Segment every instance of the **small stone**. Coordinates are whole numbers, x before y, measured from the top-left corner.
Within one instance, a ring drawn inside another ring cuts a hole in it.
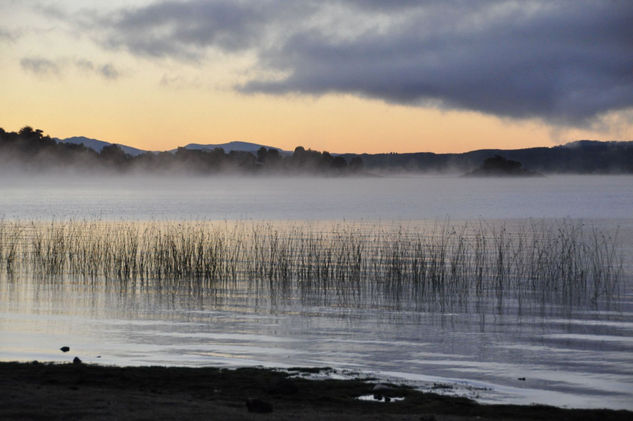
[[[270,413],[274,411],[271,403],[258,399],[246,399],[246,405],[248,412],[259,413]]]
[[[62,346],[60,349],[61,351],[65,353],[69,351],[70,349],[70,347],[68,346]]]
[[[386,384],[382,383],[375,384],[372,390],[374,392],[381,392],[390,391],[394,390],[394,388]]]
[[[77,357],[74,357],[73,362],[73,364],[78,365],[82,364],[82,360]]]

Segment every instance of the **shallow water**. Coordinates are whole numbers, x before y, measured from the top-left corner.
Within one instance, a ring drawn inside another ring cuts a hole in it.
[[[625,256],[623,292],[615,301],[597,306],[521,305],[506,301],[502,312],[492,303],[441,312],[421,310],[407,302],[333,303],[324,306],[319,299],[277,298],[238,282],[229,289],[196,292],[186,289],[137,288],[122,290],[115,285],[90,285],[72,281],[45,283],[26,278],[0,280],[0,360],[70,361],[76,354],[86,362],[127,365],[310,366],[331,366],[342,375],[369,375],[411,383],[421,388],[474,397],[486,402],[541,403],[579,407],[633,408],[633,290],[631,281],[633,254],[633,177],[555,177],[540,179],[464,179],[453,177],[413,177],[379,179],[241,179],[233,178],[157,181],[121,180],[103,185],[91,180],[22,180],[0,184],[0,213],[7,219],[97,218],[114,219],[223,219],[364,220],[364,226],[371,226],[373,220],[418,224],[410,219],[459,219],[472,220],[570,217],[580,218],[606,230],[620,229],[620,251]],[[69,344],[71,352],[63,355],[58,348]]]

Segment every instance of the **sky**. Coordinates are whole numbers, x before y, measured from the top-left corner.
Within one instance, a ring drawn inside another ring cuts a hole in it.
[[[234,141],[249,141],[291,150],[297,146],[333,152],[462,152],[475,149],[550,146],[581,139],[633,140],[633,0],[560,0],[556,1],[460,0],[159,0],[0,0],[0,127],[13,131],[29,125],[55,137],[85,136],[150,150],[164,150],[194,142],[207,144]]]

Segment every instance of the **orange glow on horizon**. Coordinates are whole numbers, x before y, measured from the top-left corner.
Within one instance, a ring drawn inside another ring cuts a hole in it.
[[[425,108],[399,106],[348,96],[327,96],[319,98],[276,98],[264,96],[237,96],[226,93],[210,96],[187,92],[178,95],[155,88],[143,91],[136,101],[124,101],[104,90],[102,99],[97,103],[80,98],[57,103],[58,88],[50,87],[49,94],[39,97],[40,107],[34,107],[31,101],[16,102],[11,109],[2,110],[3,119],[0,126],[7,130],[18,130],[27,124],[54,137],[83,136],[149,150],[168,150],[191,143],[216,144],[239,140],[292,150],[297,146],[339,153],[399,153],[416,152],[457,153],[480,149],[513,149],[553,145],[579,139],[600,138],[600,133],[576,130],[559,133],[560,138],[552,139],[552,130],[537,121],[522,122],[505,120],[472,112],[447,111]]]
[[[214,144],[236,141],[245,141],[292,150],[297,146],[335,153],[396,153],[417,152],[457,153],[486,148],[509,149],[554,145],[582,139],[613,140],[633,140],[633,108],[612,112],[594,124],[585,122],[585,126],[563,127],[543,120],[502,118],[471,111],[437,109],[429,106],[404,106],[348,94],[329,94],[318,97],[306,95],[249,95],[239,93],[236,87],[248,81],[270,76],[256,53],[250,50],[225,51],[221,48],[201,48],[199,60],[187,60],[175,55],[147,55],[136,53],[128,48],[110,48],[99,41],[94,32],[71,25],[72,19],[63,22],[52,20],[25,2],[9,2],[0,15],[0,91],[0,127],[13,132],[28,124],[54,137],[83,136],[149,150],[168,150],[191,143]],[[62,1],[69,9],[82,16],[83,1]],[[106,64],[117,71],[109,76],[101,71]],[[130,2],[118,0],[111,5],[116,10]]]
[[[168,150],[191,143],[214,144],[240,140],[291,150],[298,146],[336,153],[396,153],[417,152],[456,153],[488,148],[511,149],[553,145],[581,139],[624,140],[633,139],[633,124],[607,124],[600,130],[556,130],[539,120],[519,120],[503,119],[475,112],[443,110],[419,106],[401,106],[350,95],[298,96],[247,95],[236,93],[221,72],[210,81],[199,81],[181,86],[164,86],[161,82],[165,74],[159,65],[148,66],[141,72],[132,60],[127,66],[130,70],[115,81],[84,74],[69,66],[67,73],[36,75],[22,71],[18,64],[8,65],[0,59],[3,77],[0,83],[4,98],[0,105],[0,128],[15,131],[26,125],[41,129],[53,137],[83,136],[149,150]]]

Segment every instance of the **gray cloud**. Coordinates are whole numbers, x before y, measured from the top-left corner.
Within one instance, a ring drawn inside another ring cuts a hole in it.
[[[23,57],[20,62],[21,68],[26,71],[31,72],[38,75],[49,75],[53,74],[55,75],[59,74],[60,69],[58,65],[54,62],[48,59],[43,58],[39,57]]]
[[[7,29],[0,27],[0,41],[5,41],[12,42],[16,41],[19,37],[19,34],[15,31],[11,31]]]
[[[99,74],[100,74],[105,78],[110,80],[114,80],[119,78],[120,74],[118,70],[111,64],[107,64],[100,66],[98,69]]]
[[[160,87],[181,89],[190,85],[182,76],[166,74],[164,73],[159,82]]]
[[[81,70],[83,71],[90,72],[94,71],[95,66],[94,65],[92,61],[85,59],[79,59],[75,61],[75,66]]]
[[[21,69],[41,76],[52,75],[61,76],[68,71],[70,66],[74,64],[75,68],[87,74],[95,74],[109,80],[115,80],[120,77],[120,73],[113,64],[109,63],[103,64],[95,64],[90,60],[83,58],[72,60],[65,58],[59,58],[52,60],[41,57],[25,57],[20,60]]]
[[[478,23],[471,21],[472,15],[452,16],[450,21],[440,16],[431,16],[439,30],[429,30],[419,26],[419,22],[429,23],[429,16],[420,16],[420,21],[406,20],[404,24],[385,33],[368,32],[349,40],[334,39],[321,31],[296,34],[280,47],[263,56],[269,66],[290,72],[288,76],[277,81],[253,80],[239,88],[245,92],[324,94],[328,92],[352,93],[402,104],[434,104],[449,108],[467,109],[496,115],[523,118],[535,117],[568,124],[581,124],[604,112],[633,106],[633,7],[595,3],[578,8],[559,2],[560,7],[529,11],[517,10],[495,16],[495,10],[479,10]]]
[[[105,78],[105,79],[114,80],[118,79],[120,77],[120,73],[113,64],[107,63],[109,64],[97,65],[91,61],[86,59],[79,59],[75,61],[75,66],[82,71],[90,73],[94,73]]]
[[[238,1],[220,0],[213,1],[192,0],[188,1],[165,1],[85,20],[85,27],[100,28],[96,35],[102,44],[111,48],[121,48],[145,57],[167,57],[189,61],[203,60],[208,49],[217,49],[229,53],[254,52],[258,58],[257,68],[279,75],[274,79],[256,77],[236,88],[245,93],[301,94],[350,93],[400,104],[441,106],[518,118],[538,118],[565,124],[585,124],[606,111],[633,108],[633,3],[626,1],[563,0],[555,2],[540,0],[519,2],[508,0],[467,1],[463,0],[393,0],[342,0],[290,2],[278,0]]]
[[[275,9],[282,3],[272,0],[262,0],[255,2],[232,0],[224,0],[210,1],[196,0],[184,2],[169,1],[154,3],[142,8],[121,10],[117,13],[97,18],[98,23],[108,29],[101,43],[112,48],[124,48],[136,54],[155,57],[175,57],[180,59],[193,60],[199,59],[205,48],[211,46],[229,52],[242,51],[260,42],[265,27],[286,14]],[[286,11],[293,9],[292,4],[285,5]]]

